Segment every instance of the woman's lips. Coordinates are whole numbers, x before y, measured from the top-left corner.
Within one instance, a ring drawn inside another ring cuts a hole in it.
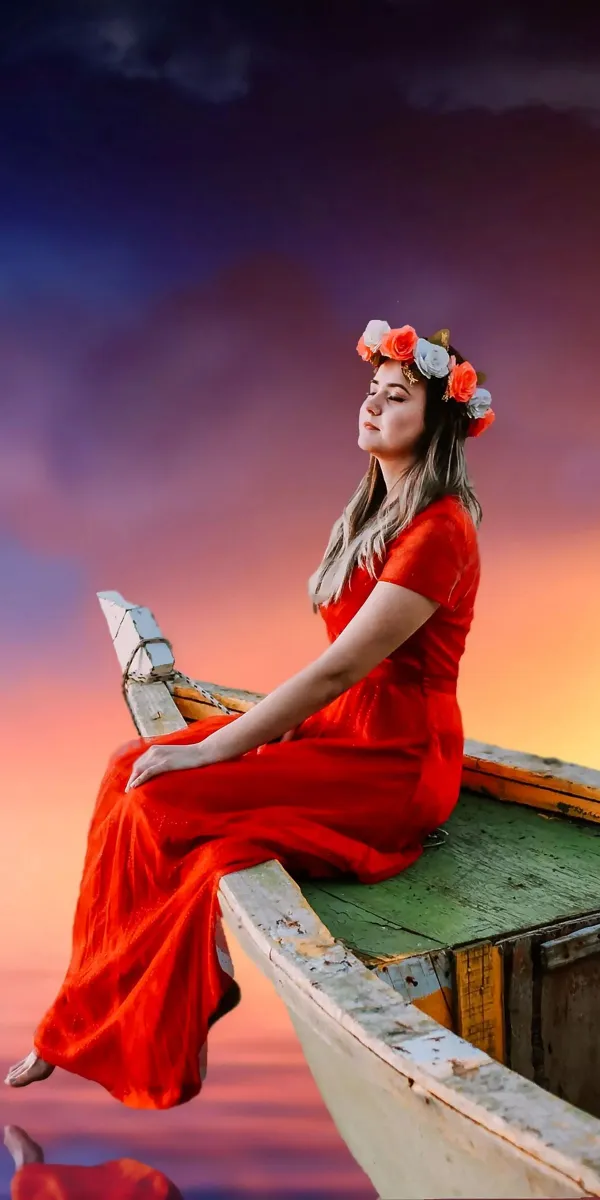
[[[378,430],[378,427],[369,422],[365,422],[364,421],[363,426],[368,429]]]

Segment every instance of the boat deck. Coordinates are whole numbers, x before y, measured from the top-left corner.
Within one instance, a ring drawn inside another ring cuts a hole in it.
[[[333,934],[364,956],[401,955],[452,947],[542,925],[600,909],[600,825],[575,821],[463,791],[457,808],[445,825],[449,839],[442,845],[426,849],[418,862],[396,877],[372,886],[349,881],[302,882],[302,893]]]

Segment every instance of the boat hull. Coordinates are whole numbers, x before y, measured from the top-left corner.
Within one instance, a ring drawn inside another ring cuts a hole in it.
[[[375,1187],[381,1200],[401,1200],[418,1197],[561,1197],[599,1194],[596,1172],[581,1171],[577,1163],[566,1161],[559,1149],[549,1145],[555,1123],[566,1113],[568,1124],[596,1127],[596,1122],[525,1081],[417,1011],[331,939],[290,878],[275,862],[223,879],[219,896],[226,928],[275,987],[287,1009],[313,1077],[344,1142]],[[530,1089],[531,1138],[523,1137],[523,1089]],[[501,1078],[506,1086],[497,1106],[488,1103]],[[485,1063],[491,1067],[494,1078],[485,1081]],[[541,1145],[537,1137],[545,1132],[547,1141]]]

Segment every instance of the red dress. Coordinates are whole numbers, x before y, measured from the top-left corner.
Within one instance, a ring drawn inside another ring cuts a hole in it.
[[[441,606],[414,635],[347,692],[302,723],[291,741],[266,745],[230,760],[190,770],[161,774],[125,793],[134,760],[153,743],[196,743],[238,715],[219,715],[165,736],[129,741],[110,757],[93,813],[74,924],[72,960],[59,995],[37,1029],[34,1042],[37,1053],[51,1063],[94,1080],[130,1107],[166,1108],[187,1101],[199,1092],[208,1022],[231,982],[221,940],[218,886],[221,876],[275,858],[293,875],[316,877],[351,875],[368,884],[389,878],[416,862],[427,834],[448,818],[458,800],[463,758],[463,729],[456,694],[458,668],[471,622],[479,578],[478,538],[472,520],[454,497],[433,502],[389,546],[379,576],[429,597]],[[348,623],[376,584],[363,568],[356,568],[339,601],[319,609],[332,642]]]
[[[34,1163],[23,1166],[15,1174],[11,1182],[11,1200],[110,1200],[183,1200],[181,1192],[163,1173],[132,1159],[122,1159],[93,1166],[86,1166]]]

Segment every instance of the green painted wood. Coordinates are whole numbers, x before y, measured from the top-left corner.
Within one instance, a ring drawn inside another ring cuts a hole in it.
[[[407,954],[442,948],[436,940],[403,928],[393,919],[372,913],[350,899],[318,890],[318,906],[313,902],[312,887],[306,889],[310,892],[309,902],[325,921],[321,907],[328,912],[326,923],[335,935],[358,952],[368,955]]]
[[[305,897],[334,935],[372,954],[418,952],[421,938],[447,947],[495,937],[600,909],[600,827],[542,814],[530,808],[463,792],[459,804],[444,827],[450,836],[444,845],[426,850],[418,862],[397,877],[372,886],[343,881],[308,882],[301,885]]]

